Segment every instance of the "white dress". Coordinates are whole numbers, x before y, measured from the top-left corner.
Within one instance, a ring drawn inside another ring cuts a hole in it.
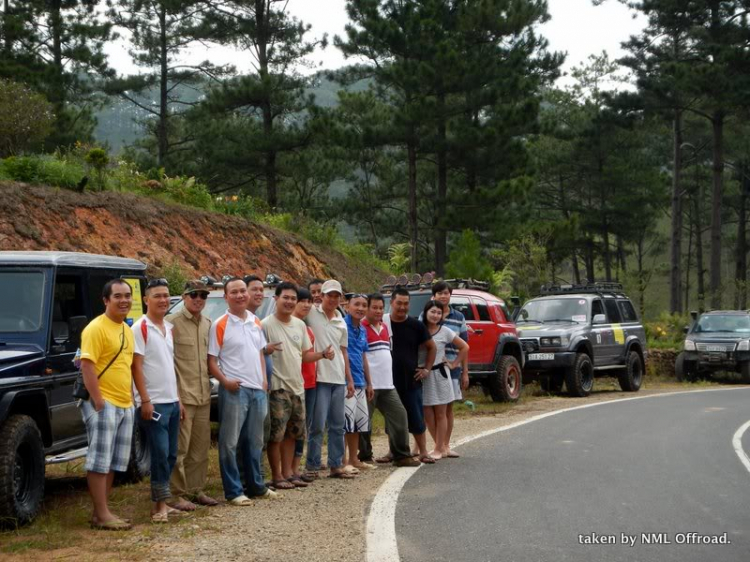
[[[455,399],[449,368],[446,363],[442,368],[438,370],[437,366],[445,362],[445,349],[447,344],[453,341],[456,336],[455,332],[445,326],[441,326],[440,330],[431,337],[436,345],[437,351],[434,363],[435,367],[423,381],[423,402],[424,406],[432,406],[452,403]],[[419,365],[424,366],[426,355],[426,351],[421,347],[419,357]]]

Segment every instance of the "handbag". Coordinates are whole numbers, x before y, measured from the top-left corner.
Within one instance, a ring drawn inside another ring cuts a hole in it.
[[[90,394],[85,385],[82,372],[80,372],[76,378],[73,387],[72,395],[76,399],[84,401],[88,401],[90,398]],[[123,327],[121,337],[121,346],[116,355],[110,361],[98,376],[97,379],[100,379],[119,356],[123,349],[125,340],[124,333],[124,324]]]

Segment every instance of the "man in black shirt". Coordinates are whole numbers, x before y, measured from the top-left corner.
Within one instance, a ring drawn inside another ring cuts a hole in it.
[[[428,376],[433,365],[436,354],[436,346],[424,324],[408,316],[410,295],[406,289],[398,288],[392,292],[391,299],[390,326],[392,339],[393,373],[394,385],[407,412],[409,432],[413,434],[419,451],[419,459],[424,463],[434,464],[435,460],[428,454],[426,444],[426,428],[424,419],[422,395],[422,380]],[[418,368],[419,346],[424,346],[427,353],[423,368]]]

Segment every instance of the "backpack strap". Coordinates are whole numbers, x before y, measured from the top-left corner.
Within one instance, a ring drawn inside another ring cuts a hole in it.
[[[148,327],[146,322],[145,319],[141,322],[141,332],[144,342],[144,348],[147,343],[148,333]]]
[[[225,314],[217,321],[216,328],[217,343],[218,343],[220,350],[223,346],[225,333],[228,320],[228,315]]]

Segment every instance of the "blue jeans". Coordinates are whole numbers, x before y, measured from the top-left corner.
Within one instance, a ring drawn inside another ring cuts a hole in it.
[[[226,499],[231,500],[244,494],[237,461],[237,450],[241,453],[246,485],[250,496],[260,496],[266,492],[263,477],[261,458],[263,446],[263,424],[267,409],[266,391],[242,387],[236,392],[230,392],[220,385],[219,392],[219,400],[221,415],[219,434],[219,450],[220,470]]]
[[[316,388],[314,387],[309,389],[305,389],[305,400],[306,422],[307,435],[309,436],[316,400]],[[294,456],[301,457],[303,454],[305,439],[296,440]],[[296,472],[297,468],[298,467],[294,467]]]
[[[153,404],[154,411],[162,415],[158,421],[142,419],[140,407],[136,413],[137,418],[147,437],[147,441],[150,454],[151,482],[151,498],[153,502],[165,501],[171,496],[169,484],[172,472],[177,458],[180,415],[179,402],[163,404]]]
[[[344,407],[346,392],[346,385],[325,383],[318,382],[316,388],[316,397],[312,421],[309,434],[307,459],[306,464],[307,470],[320,470],[323,436],[323,432],[327,421],[328,427],[328,466],[333,469],[341,468],[344,454],[344,428],[345,422]]]

